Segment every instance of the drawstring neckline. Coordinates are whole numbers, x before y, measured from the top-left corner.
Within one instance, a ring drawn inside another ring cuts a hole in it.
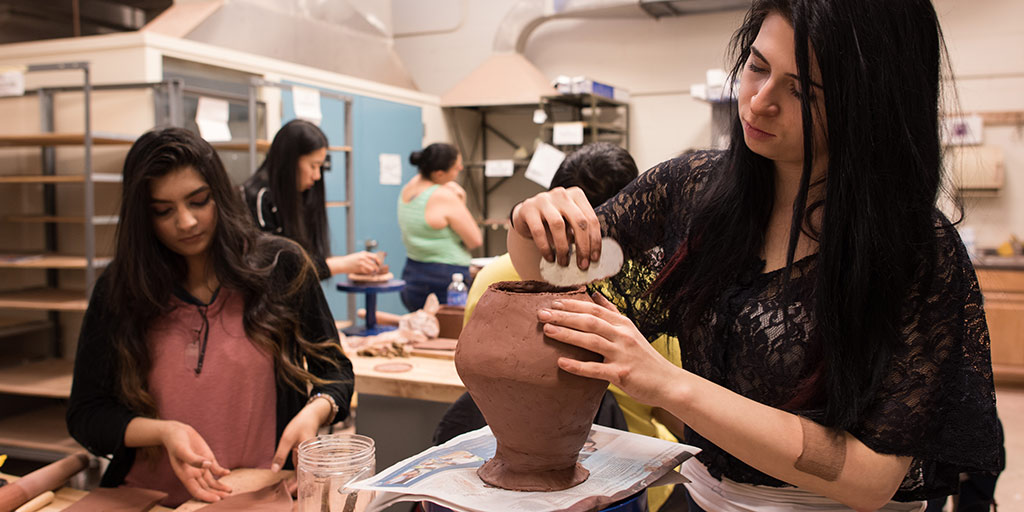
[[[197,377],[201,374],[204,365],[205,353],[208,341],[210,328],[207,313],[210,306],[217,300],[221,287],[217,288],[211,297],[209,303],[203,303],[182,288],[178,287],[174,289],[174,295],[187,304],[194,306],[199,314],[201,319],[201,323],[199,329],[192,329],[195,334],[195,339],[194,343],[198,345],[198,349],[197,360],[194,372]]]

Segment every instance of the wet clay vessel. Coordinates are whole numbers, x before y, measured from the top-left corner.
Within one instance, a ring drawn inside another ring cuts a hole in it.
[[[600,355],[545,337],[536,312],[559,299],[591,300],[583,287],[558,287],[536,281],[493,283],[479,300],[471,320],[460,335],[455,355],[456,368],[463,382],[482,413],[497,440],[496,455],[477,470],[478,476],[488,484],[507,489],[525,491],[555,491],[578,485],[588,478],[590,472],[577,462],[578,455],[587,438],[607,382],[572,375],[558,368],[557,359],[562,356],[585,361],[599,360]]]

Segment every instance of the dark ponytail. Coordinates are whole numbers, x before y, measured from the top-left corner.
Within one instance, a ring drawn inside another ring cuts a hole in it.
[[[455,163],[459,155],[457,148],[451,144],[443,143],[434,143],[419,151],[415,151],[411,153],[409,159],[410,163],[418,168],[420,175],[424,178],[429,180],[434,171],[445,171],[451,168]]]

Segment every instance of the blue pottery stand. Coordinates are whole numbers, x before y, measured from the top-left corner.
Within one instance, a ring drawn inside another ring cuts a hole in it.
[[[348,280],[337,283],[337,289],[342,292],[365,293],[366,325],[362,327],[354,325],[342,331],[346,334],[356,336],[370,336],[395,329],[394,326],[376,325],[376,310],[377,294],[382,293],[399,291],[405,287],[405,281],[400,279],[392,279],[386,282],[376,283],[358,283]]]

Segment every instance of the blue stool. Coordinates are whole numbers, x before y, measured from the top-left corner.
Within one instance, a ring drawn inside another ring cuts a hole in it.
[[[647,512],[648,504],[646,489],[617,502],[601,510],[601,512]],[[419,502],[423,512],[452,512],[451,509],[433,503],[428,501]]]
[[[366,325],[362,327],[355,325],[343,330],[345,334],[357,336],[369,336],[395,329],[395,326],[377,326],[376,321],[376,295],[380,293],[400,291],[405,285],[405,281],[400,279],[392,279],[386,282],[376,283],[359,283],[348,280],[337,283],[337,289],[344,292],[365,293]]]

